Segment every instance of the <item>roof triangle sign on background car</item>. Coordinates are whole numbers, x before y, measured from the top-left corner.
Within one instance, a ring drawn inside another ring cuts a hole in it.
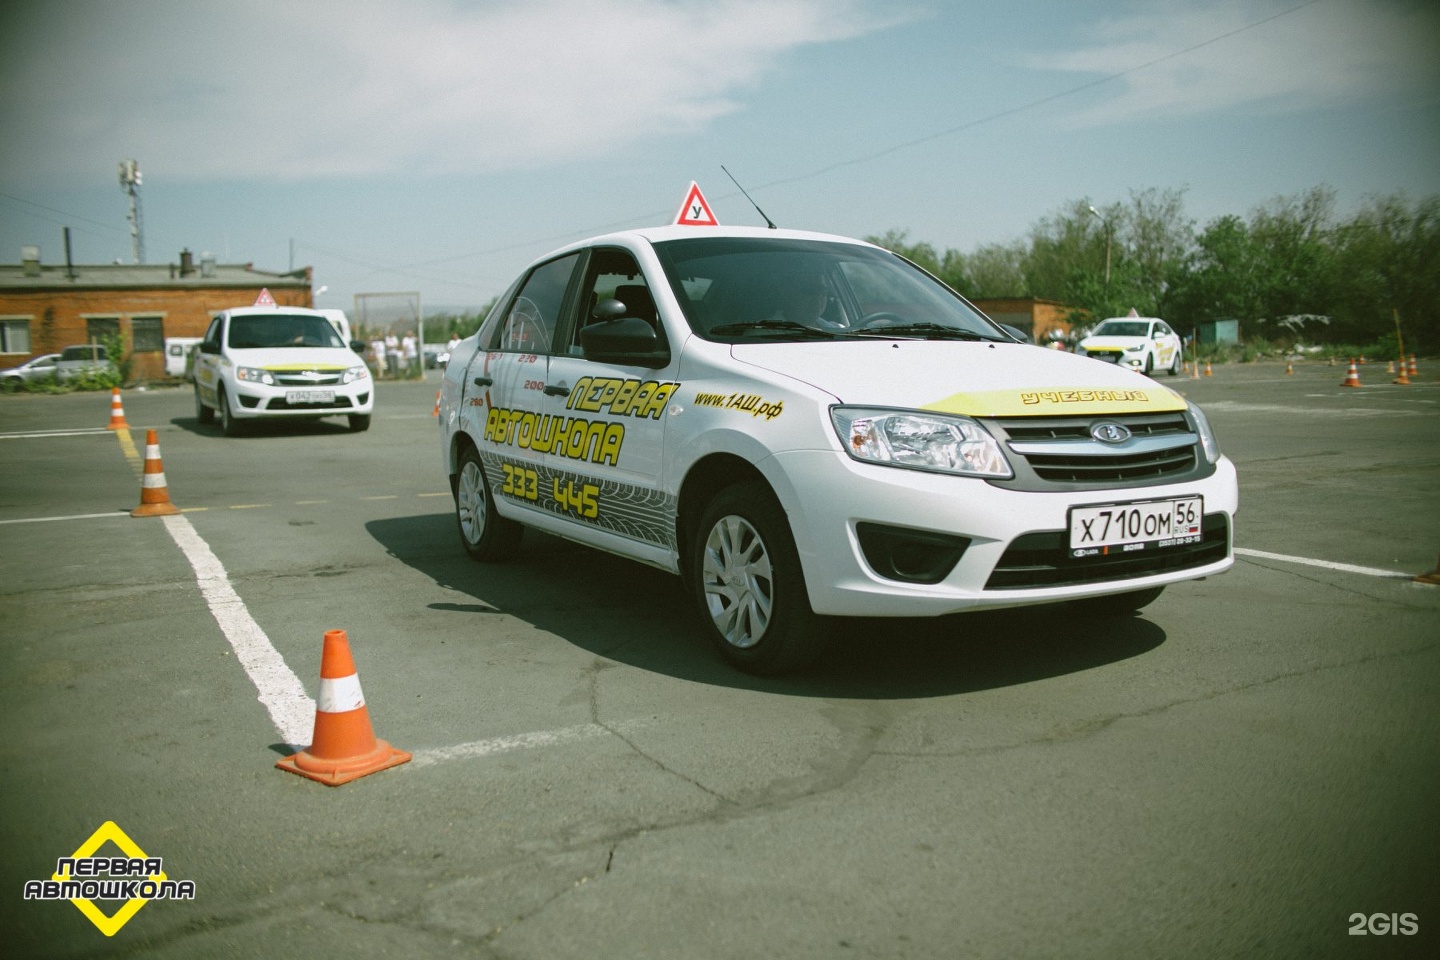
[[[708,203],[701,192],[697,182],[691,180],[685,199],[677,212],[674,225],[703,226],[719,226],[718,222]]]
[[[254,306],[277,306],[276,302],[267,288],[262,288],[254,303]]]

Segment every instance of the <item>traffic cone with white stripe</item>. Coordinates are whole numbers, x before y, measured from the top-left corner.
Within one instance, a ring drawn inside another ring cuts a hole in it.
[[[1356,362],[1352,360],[1349,366],[1345,379],[1340,386],[1345,387],[1361,387],[1362,385],[1359,379],[1358,371]]]
[[[156,431],[150,428],[147,432],[144,464],[142,476],[141,504],[129,514],[133,517],[149,517],[175,515],[180,513],[179,509],[171,502],[160,453]]]
[[[1417,355],[1413,354],[1409,357],[1408,372],[1408,376],[1412,378],[1418,378],[1418,372]]]
[[[320,683],[312,743],[308,748],[275,763],[279,768],[331,786],[337,786],[366,775],[409,761],[413,755],[375,737],[345,630],[329,630],[324,635]]]
[[[123,429],[129,430],[129,426],[125,418],[119,388],[112,388],[112,396],[110,418],[107,428],[112,430]]]

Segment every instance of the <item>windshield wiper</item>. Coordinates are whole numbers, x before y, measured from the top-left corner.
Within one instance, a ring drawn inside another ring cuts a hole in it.
[[[896,335],[907,336],[920,336],[931,339],[941,339],[971,341],[988,341],[1001,342],[996,338],[987,336],[970,331],[935,323],[921,322],[857,329],[848,332],[855,336],[866,336],[883,338]]]
[[[757,331],[773,331],[783,333],[794,333],[834,340],[836,333],[792,321],[767,319],[754,321],[723,324],[710,330],[709,334],[722,336]]]

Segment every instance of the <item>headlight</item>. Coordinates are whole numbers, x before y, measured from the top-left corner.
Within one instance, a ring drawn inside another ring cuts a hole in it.
[[[346,370],[342,377],[342,382],[347,384],[355,381],[365,379],[368,375],[368,370],[365,366],[361,365]]]
[[[1128,347],[1125,350],[1126,353],[1134,353],[1143,352],[1146,348],[1146,344],[1143,343]]]
[[[975,421],[965,417],[861,408],[833,407],[831,411],[833,423],[842,444],[850,456],[860,461],[952,474],[1005,478],[1013,475],[998,442]]]
[[[237,380],[262,383],[268,385],[276,385],[275,377],[268,371],[263,369],[238,366],[235,375]]]
[[[1207,461],[1212,464],[1216,463],[1220,456],[1218,444],[1213,431],[1207,419],[1199,407],[1192,404],[1188,408],[1188,412],[1197,433],[1200,438],[1203,451]]]

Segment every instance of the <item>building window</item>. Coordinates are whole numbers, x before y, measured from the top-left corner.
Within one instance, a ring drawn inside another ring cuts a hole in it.
[[[131,321],[132,345],[132,353],[159,352],[163,350],[164,344],[162,317],[134,317]]]
[[[31,353],[31,344],[28,318],[20,319],[7,319],[0,320],[0,353],[11,354],[23,354],[27,355]]]
[[[102,337],[118,335],[120,331],[119,317],[91,317],[86,319],[86,337],[88,343],[98,343]]]

